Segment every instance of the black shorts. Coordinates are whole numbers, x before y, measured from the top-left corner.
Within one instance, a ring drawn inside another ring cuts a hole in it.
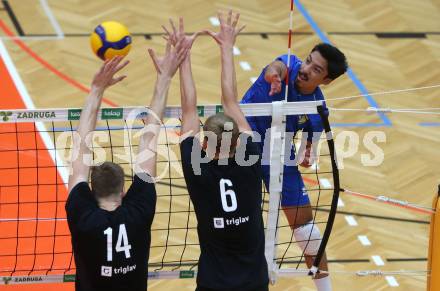
[[[269,290],[268,285],[260,285],[262,286],[254,287],[256,288],[245,290],[248,291],[267,291]],[[201,286],[197,286],[196,290],[194,291],[226,291],[229,289],[222,290],[218,289],[214,289],[206,288]]]

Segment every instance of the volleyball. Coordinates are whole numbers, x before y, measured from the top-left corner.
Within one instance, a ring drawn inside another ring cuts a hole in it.
[[[104,60],[110,59],[116,56],[124,56],[128,54],[131,48],[132,39],[130,34],[127,28],[122,24],[118,22],[114,21],[108,21],[102,23],[96,27],[90,37],[90,41],[93,52],[100,58]]]

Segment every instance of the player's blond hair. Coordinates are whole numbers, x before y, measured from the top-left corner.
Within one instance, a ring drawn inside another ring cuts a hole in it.
[[[234,152],[237,145],[237,141],[239,136],[238,126],[234,119],[227,115],[223,113],[219,113],[209,117],[204,124],[203,129],[206,132],[211,132],[215,134],[217,138],[216,153],[220,152],[221,145],[222,141],[223,133],[231,133],[231,140],[230,151],[231,155]]]

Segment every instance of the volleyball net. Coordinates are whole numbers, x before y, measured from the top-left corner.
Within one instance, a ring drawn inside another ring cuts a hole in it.
[[[0,284],[51,282],[74,282],[75,266],[64,206],[67,199],[67,182],[70,171],[70,157],[72,153],[72,139],[79,122],[81,109],[40,109],[36,110],[0,110]],[[148,277],[158,279],[195,277],[200,252],[197,234],[197,222],[183,176],[180,159],[180,107],[167,107],[158,145],[157,171],[160,178],[156,185],[157,195],[156,212],[151,231],[151,242]],[[301,148],[305,140],[300,132],[292,136],[285,133],[285,115],[320,114],[321,102],[278,102],[271,104],[240,104],[245,116],[272,116],[272,130],[279,134],[273,134],[270,149],[271,175],[277,175],[277,179],[271,178],[271,195],[263,187],[263,202],[262,209],[266,234],[266,255],[272,280],[276,280],[277,274],[306,275],[310,272],[305,263],[304,254],[297,245],[290,225],[281,209],[280,202],[285,147]],[[127,107],[123,108],[102,108],[99,113],[97,127],[94,134],[92,151],[95,163],[110,161],[121,165],[126,175],[126,190],[131,183],[134,175],[133,166],[138,148],[140,132],[144,125],[140,119],[147,113],[146,108]],[[311,168],[300,168],[310,198],[313,214],[313,223],[319,225],[323,238],[314,265],[318,266],[326,246],[336,211],[339,189],[339,181],[330,128],[326,116],[321,113],[326,133],[321,135],[316,149],[317,157]],[[221,105],[198,106],[198,112],[202,123],[207,117],[222,111]]]

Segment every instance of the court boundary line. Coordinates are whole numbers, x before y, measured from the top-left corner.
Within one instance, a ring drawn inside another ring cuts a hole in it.
[[[436,127],[440,126],[440,122],[423,122],[418,124],[421,126],[428,127]]]
[[[20,36],[25,36],[24,30],[22,28],[19,21],[14,12],[8,1],[9,0],[2,0],[3,5],[7,13],[15,28],[17,32]]]
[[[57,35],[57,39],[64,39],[64,34],[61,28],[61,27],[55,17],[47,1],[48,0],[40,0],[40,5],[41,5],[51,24],[53,28]]]
[[[0,40],[0,56],[5,64],[5,65],[22,100],[27,109],[36,109],[32,99],[29,94],[14,64],[2,40]],[[63,167],[58,167],[56,161],[62,161],[59,155],[58,151],[52,151],[48,150],[48,153],[57,169],[58,172],[64,183],[67,183],[69,175],[68,171]],[[35,126],[36,126],[43,141],[47,149],[55,148],[53,143],[49,135],[47,130],[42,122],[35,122]]]

